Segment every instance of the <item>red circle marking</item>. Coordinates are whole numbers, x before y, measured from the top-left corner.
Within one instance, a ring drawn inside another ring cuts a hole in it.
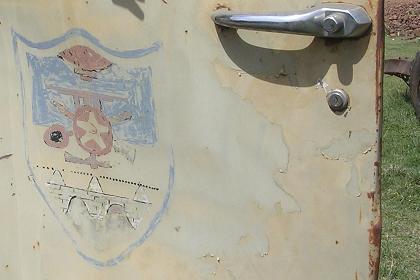
[[[66,131],[64,126],[59,124],[54,124],[51,126],[45,131],[44,136],[44,142],[49,146],[55,148],[66,148],[69,142],[69,133],[67,132]],[[51,134],[55,132],[60,132],[62,137],[61,141],[53,141],[51,138]]]
[[[111,150],[113,141],[112,128],[110,122],[103,113],[98,109],[88,105],[85,105],[78,108],[74,114],[73,129],[75,137],[79,145],[86,151],[94,155],[103,155],[108,154]]]

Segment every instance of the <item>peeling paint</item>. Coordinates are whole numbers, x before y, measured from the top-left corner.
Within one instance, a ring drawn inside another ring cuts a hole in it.
[[[353,163],[351,171],[351,176],[347,184],[346,185],[346,189],[347,191],[351,196],[360,197],[361,193],[360,187],[360,183],[359,172],[356,166]]]
[[[235,92],[241,91],[241,89],[243,89],[248,85],[250,80],[247,73],[242,70],[238,68],[230,67],[223,66],[221,62],[219,60],[215,60],[214,65],[215,70],[220,82],[222,87],[231,89]],[[239,79],[241,78],[247,78],[245,79]]]
[[[268,236],[266,234],[267,244],[266,242],[266,247],[262,249],[260,253],[260,257],[263,257],[261,258],[268,256],[270,252],[270,241]]]
[[[240,247],[240,251],[242,252],[246,252],[251,255],[256,256],[263,258],[269,255],[270,251],[270,240],[268,235],[263,233],[260,233],[256,234],[246,234],[239,237],[238,244]]]
[[[324,81],[321,79],[319,79],[318,84],[317,82],[316,88],[318,88],[322,89],[325,94],[328,94],[329,90],[328,87],[329,87],[328,83]]]
[[[349,133],[344,133],[342,137],[338,138],[334,138],[328,145],[320,149],[321,155],[326,158],[329,159],[349,161],[353,160],[356,157],[361,154],[365,154],[373,149],[376,144],[376,134],[370,132],[366,130],[353,130],[349,138]]]
[[[119,0],[102,2],[94,1],[62,1],[63,8],[49,9],[46,0],[33,0],[24,5],[2,4],[2,30],[7,30],[3,37],[10,36],[10,25],[39,42],[63,33],[63,27],[80,26],[96,35],[105,45],[98,47],[87,38],[75,39],[59,50],[79,44],[89,45],[115,64],[100,73],[109,71],[129,60],[128,54],[115,59],[103,46],[112,44],[112,49],[129,50],[148,45],[156,39],[165,43],[156,56],[145,56],[135,65],[152,65],[159,144],[173,142],[175,148],[174,159],[177,163],[177,178],[170,204],[155,221],[159,228],[149,230],[119,258],[99,246],[81,258],[86,244],[81,244],[74,250],[74,242],[65,238],[65,232],[59,230],[59,222],[48,213],[39,221],[45,211],[42,203],[34,203],[34,199],[43,199],[42,195],[34,194],[26,174],[17,179],[17,195],[11,199],[9,188],[3,198],[28,209],[16,211],[21,233],[12,238],[31,251],[34,240],[41,240],[43,254],[31,254],[32,262],[20,263],[8,258],[4,263],[20,268],[22,274],[54,279],[57,273],[71,270],[76,278],[120,279],[271,279],[279,274],[286,279],[324,279],[327,269],[331,279],[373,279],[377,263],[378,223],[378,188],[374,189],[379,141],[376,129],[375,101],[380,106],[379,87],[375,98],[375,69],[371,65],[375,58],[376,20],[373,14],[372,34],[363,38],[336,42],[310,37],[247,31],[236,32],[216,29],[210,17],[215,9],[230,9],[234,11],[293,10],[309,6],[315,3],[268,0],[223,2],[219,0],[197,1],[149,1]],[[138,174],[152,184],[161,179],[156,174],[159,160],[143,146],[136,153],[114,144],[116,164],[110,169],[94,170],[98,175],[107,176],[129,161],[143,160],[145,164],[130,171],[119,169],[121,180],[126,173]],[[316,87],[318,81],[327,81],[334,88],[343,88],[351,95],[352,111],[346,118],[332,114],[325,99],[324,90]],[[115,3],[136,2],[143,9],[146,21],[140,22]],[[25,95],[14,85],[15,75],[12,68],[2,76],[10,91]],[[20,170],[27,167],[20,150],[13,151],[13,168]],[[109,115],[113,126],[131,122],[129,114]],[[0,51],[7,65],[16,65],[9,58],[9,44],[0,44]],[[121,210],[115,206],[109,228],[119,225]],[[356,4],[376,9],[377,1],[358,0]],[[51,158],[40,150],[43,165]],[[93,78],[82,83],[91,86],[98,80]],[[5,122],[14,115],[6,109]],[[16,98],[14,94],[7,103],[14,104]],[[72,30],[70,34],[79,34],[83,31]],[[329,249],[335,250],[333,254],[324,254]],[[55,249],[53,244],[60,244],[60,250]],[[201,258],[208,251],[209,258]],[[47,24],[55,19],[58,24]],[[16,279],[6,274],[5,279]],[[37,185],[37,176],[31,181]],[[166,184],[166,175],[160,183]],[[94,265],[86,265],[85,259]],[[335,268],[328,270],[332,262]]]
[[[226,10],[230,11],[231,9],[227,4],[217,3],[215,8],[214,10],[226,9]]]
[[[301,209],[294,197],[284,190],[284,189],[281,182],[281,173],[280,172],[276,173],[275,172],[273,179],[276,185],[282,193],[281,197],[279,202],[275,203],[274,207],[277,211],[278,214],[279,212],[279,208],[281,208],[282,212],[287,213],[292,213],[299,212],[302,210]]]
[[[333,160],[337,161],[341,159],[337,156],[335,157],[330,156],[327,154],[323,152],[321,152],[322,157],[328,160]]]
[[[113,144],[113,148],[115,152],[120,153],[132,164],[134,163],[136,156],[136,149],[131,146],[131,145],[119,140],[114,140]]]
[[[380,244],[380,238],[382,225],[379,221],[378,223],[374,224],[372,222],[371,227],[369,230],[369,243],[376,247],[379,248]]]

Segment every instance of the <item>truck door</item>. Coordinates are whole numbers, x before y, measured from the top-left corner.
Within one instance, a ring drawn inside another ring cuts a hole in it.
[[[378,279],[381,221],[380,214],[380,169],[383,39],[383,0],[348,0],[344,3],[325,3],[321,1],[157,0],[4,0],[0,2],[1,114],[0,163],[1,176],[0,203],[2,230],[0,241],[0,279],[16,280],[207,279]]]

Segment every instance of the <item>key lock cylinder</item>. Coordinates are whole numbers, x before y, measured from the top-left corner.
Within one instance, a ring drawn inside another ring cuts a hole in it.
[[[349,95],[343,90],[339,89],[335,89],[328,92],[326,98],[328,105],[333,112],[338,113],[344,112],[348,108],[349,104]]]

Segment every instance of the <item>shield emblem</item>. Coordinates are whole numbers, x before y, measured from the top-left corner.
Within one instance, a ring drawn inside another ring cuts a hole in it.
[[[159,54],[160,42],[154,43],[145,48],[121,51],[108,48],[91,34],[81,29],[73,29],[59,37],[43,42],[28,39],[13,31],[14,49],[22,88],[21,101],[26,163],[35,187],[83,258],[96,266],[112,266],[124,259],[134,249],[144,243],[156,228],[168,206],[174,181],[174,163],[171,148],[161,145],[158,140],[156,111],[153,96],[152,57]]]

